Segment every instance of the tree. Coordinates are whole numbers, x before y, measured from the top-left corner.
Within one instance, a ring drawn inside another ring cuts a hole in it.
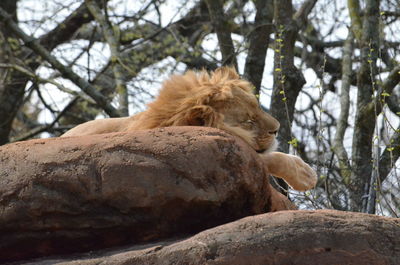
[[[316,168],[320,176],[318,187],[310,193],[298,194],[289,190],[289,196],[304,208],[329,208],[376,213],[394,216],[400,215],[399,185],[400,127],[400,95],[399,36],[398,8],[396,2],[391,0],[348,0],[346,4],[336,1],[297,0],[271,1],[222,0],[216,1],[203,0],[179,1],[141,0],[133,7],[127,0],[44,1],[6,0],[0,2],[0,144],[48,135],[56,136],[79,123],[99,117],[111,117],[124,116],[141,111],[156,93],[161,81],[170,74],[191,69],[214,69],[222,65],[233,65],[253,84],[261,105],[280,121],[279,147],[282,151],[297,153]]]

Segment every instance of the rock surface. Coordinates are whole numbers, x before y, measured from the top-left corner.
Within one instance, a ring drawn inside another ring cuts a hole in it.
[[[359,213],[343,212],[327,210],[317,211],[284,211],[253,216],[207,230],[187,239],[170,242],[161,242],[151,245],[143,245],[96,254],[89,254],[68,260],[56,259],[38,261],[30,264],[87,265],[104,264],[121,265],[125,264],[136,265],[199,265],[203,264],[216,265],[267,265],[271,264],[312,265],[350,264],[361,265],[398,265],[400,260],[400,220]]]
[[[0,147],[0,261],[16,260],[49,255],[70,253],[143,242],[196,232],[246,216],[294,207],[289,201],[271,188],[257,154],[242,141],[220,130],[195,127],[176,127],[163,129],[89,136],[31,140],[7,145]]]

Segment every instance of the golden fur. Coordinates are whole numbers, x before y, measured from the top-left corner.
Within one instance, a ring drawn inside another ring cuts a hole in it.
[[[79,125],[65,133],[62,137],[69,136],[88,135],[115,132],[133,131],[138,130],[172,126],[205,126],[218,128],[226,131],[243,139],[259,153],[266,152],[261,155],[266,163],[266,168],[270,174],[283,178],[294,188],[298,190],[305,190],[313,187],[316,182],[316,176],[313,170],[298,157],[276,152],[272,152],[275,147],[275,137],[279,126],[279,122],[261,109],[256,98],[252,92],[252,84],[240,78],[234,69],[229,67],[222,67],[211,73],[204,71],[199,72],[189,71],[182,75],[175,75],[164,82],[158,97],[149,105],[147,110],[131,117],[96,120]],[[281,169],[278,164],[282,165],[285,169]]]

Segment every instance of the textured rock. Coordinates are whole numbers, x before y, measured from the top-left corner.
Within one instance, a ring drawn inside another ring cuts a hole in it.
[[[193,127],[178,127],[163,129],[90,136],[33,140],[0,146],[0,261],[91,250],[131,243],[145,242],[166,237],[192,233],[246,216],[271,211],[293,208],[290,202],[273,190],[268,182],[257,154],[242,141],[216,129]]]
[[[373,264],[398,265],[400,260],[400,219],[388,218],[365,214],[327,210],[318,211],[284,211],[243,218],[243,219],[207,230],[185,240],[179,240],[172,242],[161,242],[151,245],[141,245],[105,253],[89,254],[70,260],[44,260],[31,264],[84,265],[107,264],[120,265],[125,264],[136,265],[199,265],[203,264],[216,265],[256,265],[283,264],[300,265],[343,264],[366,265]]]

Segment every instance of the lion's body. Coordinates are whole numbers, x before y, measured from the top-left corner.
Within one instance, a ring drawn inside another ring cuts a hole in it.
[[[252,93],[252,87],[250,83],[241,79],[232,68],[222,68],[211,75],[204,71],[197,73],[190,71],[183,75],[176,75],[165,81],[159,95],[154,102],[150,103],[147,110],[131,117],[121,118],[99,119],[82,124],[66,132],[63,136],[85,135],[138,130],[172,126],[183,126],[190,125],[215,127],[229,132],[242,138],[258,151],[270,150],[274,146],[275,134],[279,127],[279,123],[272,117],[261,110],[255,97]]]
[[[275,147],[275,137],[279,126],[279,122],[261,109],[256,98],[252,93],[252,87],[250,83],[240,78],[234,69],[223,67],[210,74],[204,71],[198,73],[190,71],[183,75],[175,75],[164,82],[159,95],[153,102],[149,104],[147,110],[131,117],[96,120],[79,125],[61,136],[75,136],[141,130],[172,126],[205,126],[218,128],[226,131],[243,139],[258,152],[268,151],[265,157],[269,157],[266,168],[274,170],[277,165],[268,165],[268,161],[278,162],[277,157],[284,162],[293,162],[293,157],[282,153],[272,152]],[[313,170],[300,159],[303,164],[292,163],[292,173],[280,171],[278,176],[288,180],[289,184],[296,189],[301,190],[308,189],[314,186],[316,181],[316,176]],[[307,180],[301,180],[289,174],[301,174],[297,167],[303,167]],[[275,172],[270,172],[273,176]]]

